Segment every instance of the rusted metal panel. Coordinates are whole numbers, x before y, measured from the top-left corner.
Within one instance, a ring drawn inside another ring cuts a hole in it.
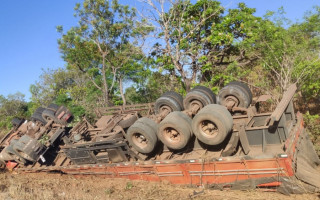
[[[279,159],[273,158],[275,159],[224,161],[216,161],[197,163],[184,163],[166,164],[164,163],[156,165],[137,165],[133,163],[129,163],[121,165],[115,165],[111,166],[105,165],[81,166],[64,169],[61,170],[67,174],[90,175],[106,175],[110,177],[122,178],[126,178],[134,180],[159,181],[165,180],[175,184],[190,184],[194,185],[213,184],[218,184],[235,182],[250,179],[256,179],[266,177],[285,177],[294,176],[291,172],[287,170],[286,162],[291,160],[288,158],[283,158]],[[265,184],[269,186],[278,186],[279,182],[278,181]]]
[[[279,121],[286,108],[287,108],[294,95],[297,88],[296,84],[292,84],[283,95],[283,97],[279,104],[278,104],[276,108],[270,117],[270,122],[269,124],[270,126],[274,124],[275,121]]]

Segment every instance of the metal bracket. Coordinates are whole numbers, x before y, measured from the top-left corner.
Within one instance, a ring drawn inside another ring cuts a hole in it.
[[[250,147],[246,133],[245,129],[245,125],[243,124],[238,124],[240,125],[236,125],[238,126],[236,127],[239,132],[239,135],[242,148],[243,148],[243,152],[247,155],[250,151]]]
[[[239,142],[240,137],[239,136],[239,132],[236,132],[232,133],[231,137],[229,141],[229,142],[226,147],[221,154],[221,156],[226,157],[226,156],[230,156],[234,153],[235,153],[237,147]]]
[[[297,88],[296,84],[292,84],[283,95],[283,97],[282,99],[270,117],[270,121],[269,126],[271,126],[276,122],[274,121],[279,121],[282,115],[285,111],[294,95]]]

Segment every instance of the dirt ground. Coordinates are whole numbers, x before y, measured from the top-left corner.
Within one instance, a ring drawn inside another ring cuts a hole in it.
[[[113,199],[117,200],[124,199],[158,199],[172,200],[181,199],[191,199],[238,200],[252,200],[261,200],[265,199],[280,200],[298,199],[311,200],[320,199],[320,194],[310,194],[292,195],[288,196],[274,192],[267,192],[259,190],[241,191],[236,191],[232,190],[226,191],[222,191],[198,188],[194,188],[186,186],[175,185],[165,182],[158,183],[142,181],[132,181],[124,179],[113,179],[93,176],[77,177],[70,175],[40,173],[36,174],[17,174],[8,172],[0,174],[0,199],[7,200],[12,200],[16,199],[23,200],[30,200],[35,199],[48,200],[81,199],[85,200],[98,199]]]

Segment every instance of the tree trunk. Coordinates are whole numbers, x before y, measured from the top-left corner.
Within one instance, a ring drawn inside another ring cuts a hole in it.
[[[188,79],[187,79],[184,80],[185,86],[185,88],[187,93],[190,92],[191,88],[191,86],[192,80]]]
[[[124,107],[126,104],[126,100],[124,95],[123,90],[122,78],[119,78],[119,84],[120,92],[123,103]]]
[[[108,105],[109,105],[109,97],[108,84],[106,78],[106,71],[105,67],[106,69],[105,62],[105,58],[103,55],[102,66],[102,75],[103,81],[102,79],[103,85],[103,91],[102,89],[104,99],[104,103]]]

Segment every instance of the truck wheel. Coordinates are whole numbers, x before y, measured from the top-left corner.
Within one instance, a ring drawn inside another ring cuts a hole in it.
[[[228,84],[229,85],[236,85],[242,88],[246,91],[249,96],[250,102],[251,103],[253,96],[251,91],[247,84],[246,84],[242,82],[237,81],[233,81]]]
[[[18,155],[20,156],[26,160],[33,162],[34,162],[36,161],[22,150],[19,148],[20,149],[16,149],[14,150],[18,153],[16,154],[20,154]]]
[[[32,162],[35,162],[38,158],[39,157],[41,152],[43,149],[43,145],[42,145],[36,140],[32,138],[27,135],[23,135],[13,146],[13,150],[20,156],[26,160],[28,160]]]
[[[186,96],[183,102],[184,106],[185,109],[188,110],[193,109],[191,108],[195,105],[199,106],[200,109],[207,105],[209,105],[211,102],[210,98],[207,94],[202,91],[198,90],[191,90]]]
[[[157,143],[157,139],[156,132],[148,126],[142,123],[136,122],[129,128],[127,132],[127,136],[126,136],[130,145],[139,152],[144,154],[148,154],[152,152],[155,148]]]
[[[42,112],[46,109],[42,107],[40,107],[36,109],[36,110],[31,117],[31,120],[35,122],[36,121],[37,121],[43,124],[43,125],[47,123],[45,119],[42,117]]]
[[[8,145],[10,146],[7,146],[5,150],[6,150],[6,153],[10,155],[10,158],[11,156],[14,160],[15,161],[20,164],[24,164],[23,165],[27,163],[28,162],[15,151],[14,150],[12,146],[13,145]]]
[[[50,103],[52,104],[49,104],[47,108],[49,110],[53,110],[51,111],[56,112],[59,108],[60,106],[56,104]]]
[[[118,125],[122,127],[124,129],[129,127],[135,123],[138,119],[138,117],[134,114],[128,114],[125,118],[118,123]]]
[[[216,102],[216,96],[212,91],[212,90],[204,86],[201,86],[199,85],[195,87],[190,91],[196,90],[200,91],[204,93],[210,98],[210,102],[211,104],[215,104]]]
[[[158,128],[158,124],[154,121],[152,119],[145,117],[141,117],[143,118],[139,118],[136,122],[137,123],[141,123],[148,126],[156,133],[157,133]]]
[[[233,122],[226,122],[226,116],[220,114],[220,111],[216,110],[214,111],[210,109],[206,108],[204,108],[193,118],[192,125],[192,129],[196,137],[202,142],[208,145],[217,145],[223,142],[226,137],[231,130],[230,125]]]
[[[165,145],[169,148],[175,150],[179,150],[184,148],[188,143],[192,135],[191,123],[192,119],[187,116],[184,116],[185,114],[181,112],[172,112],[160,123],[157,135],[164,145]]]
[[[173,98],[168,96],[162,96],[156,100],[155,105],[155,113],[158,114],[162,113],[163,112],[167,112],[169,113],[175,111],[181,111],[182,109],[178,102]]]
[[[221,105],[217,104],[212,104],[208,105],[199,111],[199,113],[211,113],[215,112],[222,116],[225,124],[228,131],[232,130],[233,126],[233,120],[232,116],[228,110],[227,109],[227,108]]]
[[[184,107],[183,106],[183,98],[179,93],[172,91],[167,91],[169,92],[165,92],[162,96],[165,96],[170,97],[174,99],[175,99],[175,100],[180,106],[182,111]]]
[[[58,120],[55,116],[55,112],[51,110],[47,109],[42,112],[42,116],[48,123],[51,119],[52,120],[56,122]]]
[[[6,147],[1,151],[0,156],[0,160],[5,161],[15,160],[14,159],[10,154],[9,155],[6,149],[8,148],[8,146]]]
[[[242,87],[235,85],[231,85],[228,85],[221,89],[219,93],[219,104],[227,107],[228,103],[232,102],[233,103],[234,103],[233,107],[237,107],[248,108],[251,102],[249,95]]]

